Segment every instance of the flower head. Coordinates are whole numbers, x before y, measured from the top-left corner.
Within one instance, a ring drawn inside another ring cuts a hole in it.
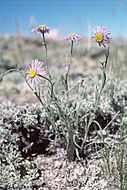
[[[47,25],[39,25],[35,27],[32,29],[32,32],[36,32],[35,33],[39,32],[43,33],[41,32],[45,33],[49,33],[50,29]]]
[[[82,37],[83,36],[79,36],[74,33],[71,33],[67,35],[64,39],[66,41],[72,41],[72,42],[80,40]]]
[[[105,45],[110,43],[111,39],[110,36],[109,38],[110,33],[108,28],[103,26],[102,27],[100,26],[96,26],[92,28],[93,36],[91,37],[95,39],[95,40],[99,45],[100,47],[102,44],[105,48]]]
[[[28,70],[26,77],[28,78],[26,78],[29,84],[30,83],[32,85],[34,85],[40,82],[42,80],[40,79],[44,79],[40,76],[43,76],[45,73],[44,63],[40,61],[39,62],[36,58],[35,60],[33,60],[31,65],[29,65],[29,72]]]

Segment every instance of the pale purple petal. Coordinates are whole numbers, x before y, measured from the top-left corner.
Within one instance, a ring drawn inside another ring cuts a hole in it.
[[[70,36],[72,35],[68,35],[65,37],[64,38],[65,41],[74,41],[72,42],[77,41],[82,39],[82,36],[79,36],[75,34],[74,35]]]
[[[34,85],[40,82],[43,78],[40,76],[38,75],[42,75],[42,76],[46,73],[45,69],[44,64],[43,62],[39,61],[36,59],[34,60],[33,60],[31,65],[29,65],[29,70],[26,74],[26,78],[29,84],[30,83],[32,85]],[[30,77],[30,71],[32,70],[36,70],[36,75],[34,77]]]
[[[98,44],[99,46],[104,45],[102,46],[107,47],[105,45],[110,43],[111,39],[109,36],[110,34],[108,27],[102,26],[96,26],[95,28],[95,25],[92,29],[93,36],[90,38],[94,39],[95,39],[95,40]],[[100,42],[96,41],[96,34],[99,34],[97,33],[102,33],[103,37],[102,41]]]
[[[32,32],[38,33],[43,31],[44,33],[49,33],[50,29],[49,27],[45,25],[46,26],[43,25],[44,27],[42,31],[42,28],[41,27],[42,25],[38,25],[39,26],[35,26],[31,31]]]

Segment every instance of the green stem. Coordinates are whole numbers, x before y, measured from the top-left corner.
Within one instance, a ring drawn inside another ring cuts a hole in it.
[[[73,46],[74,42],[72,40],[71,47],[71,55],[72,57],[73,50]]]
[[[110,47],[108,47],[106,55],[105,66],[104,65],[105,69],[106,69],[108,61],[109,55],[109,53]]]
[[[101,95],[106,83],[106,69],[108,61],[109,55],[109,46],[107,50],[105,57],[106,55],[106,58],[104,62],[101,62],[101,67],[100,67],[102,71],[102,81],[101,86],[99,92],[98,91],[97,89],[96,96],[95,108],[94,112],[95,114],[98,105],[99,105]]]
[[[73,131],[72,131],[72,128],[69,129],[68,134],[69,134],[69,137],[68,138],[70,138],[68,139],[68,145],[67,145],[67,158],[69,159],[69,161],[73,161],[75,157],[75,148],[76,147],[73,140]],[[71,127],[71,126],[70,126]]]
[[[88,124],[87,125],[85,133],[83,140],[81,144],[81,152],[82,152],[84,145],[86,141],[88,135],[89,129],[93,121],[94,117],[92,113],[91,113]]]
[[[28,82],[26,78],[26,74],[24,77],[25,81],[29,87],[34,93],[37,98],[40,102],[41,104],[44,108],[45,110],[44,102],[43,104],[42,100],[38,94],[36,90],[34,90]]]
[[[51,98],[55,99],[56,100],[57,99],[54,93],[54,83],[52,83],[52,81],[48,78],[44,76],[40,75],[38,75],[38,76],[43,78],[49,82],[51,86],[51,95],[50,93]]]
[[[44,43],[43,44],[45,48],[46,56],[45,57],[46,69],[50,79],[51,79],[51,76],[49,70],[47,56],[48,49],[47,44],[45,38],[45,34],[46,33],[42,32],[43,41]]]
[[[71,41],[71,45],[70,56],[70,61],[68,65],[68,68],[65,79],[66,89],[67,92],[69,88],[69,76],[70,68],[72,60],[73,48],[74,43],[75,42]]]
[[[109,48],[108,46],[107,52],[105,56],[106,56],[106,58],[104,62],[101,62],[102,66],[101,68],[102,72],[102,81],[101,86],[99,91],[97,90],[99,89],[97,89],[95,101],[95,107],[93,113],[92,112],[89,118],[89,121],[87,125],[87,129],[84,136],[81,146],[81,152],[83,148],[87,138],[89,130],[90,127],[93,122],[93,120],[94,120],[98,105],[99,105],[101,95],[106,83],[106,69],[108,61],[109,55]]]
[[[15,72],[13,71],[19,72],[22,76],[23,74],[20,70],[16,69],[10,69],[4,73],[0,76],[2,78],[7,74],[11,72]]]

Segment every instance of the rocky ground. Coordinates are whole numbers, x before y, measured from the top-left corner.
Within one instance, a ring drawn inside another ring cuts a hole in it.
[[[94,156],[89,159],[85,159],[77,162],[70,162],[61,154],[57,154],[55,155],[46,157],[44,156],[39,156],[36,158],[36,162],[38,166],[38,167],[41,171],[41,175],[40,179],[41,183],[40,185],[40,189],[47,190],[51,189],[52,190],[108,190],[108,182],[106,178],[104,177],[100,158]]]

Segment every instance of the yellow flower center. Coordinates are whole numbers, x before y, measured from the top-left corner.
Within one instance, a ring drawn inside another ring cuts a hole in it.
[[[95,39],[96,37],[96,42],[102,42],[103,40],[103,35],[100,31],[100,33],[97,33]]]
[[[33,69],[31,69],[30,72],[30,78],[34,78],[36,76],[37,72],[37,70]]]
[[[67,35],[71,37],[77,36],[75,35],[77,34],[72,33]]]
[[[39,25],[39,28],[40,30],[44,30],[46,26],[47,25]]]

